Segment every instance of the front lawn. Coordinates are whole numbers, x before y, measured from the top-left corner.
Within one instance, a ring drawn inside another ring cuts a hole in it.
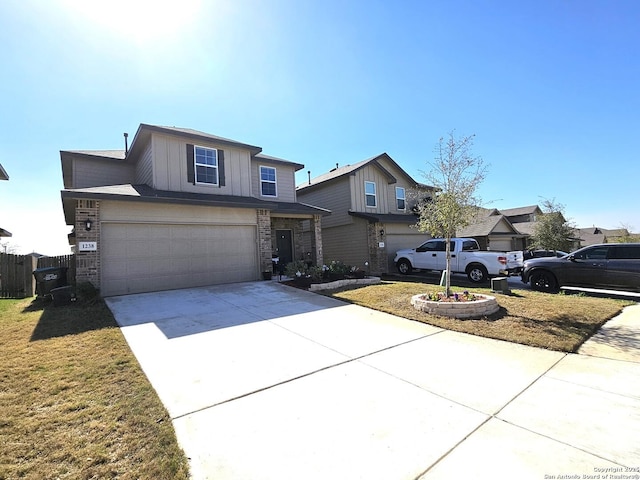
[[[525,290],[514,290],[511,295],[492,294],[489,288],[454,287],[454,292],[461,292],[467,290],[473,293],[495,295],[501,308],[499,312],[487,318],[472,320],[461,320],[430,315],[416,310],[410,303],[411,296],[418,294],[443,291],[441,286],[409,281],[384,281],[379,284],[356,288],[322,292],[327,295],[359,305],[382,311],[413,320],[419,321],[450,330],[565,352],[574,352],[607,321],[617,315],[626,306],[634,304],[632,301],[604,298],[589,297],[584,295],[548,294]]]
[[[101,299],[87,295],[74,304],[56,308],[50,303],[29,298],[20,300],[0,300],[0,352],[2,365],[0,379],[0,479],[28,478],[33,479],[86,479],[121,478],[188,479],[188,462],[177,443],[171,420],[129,348],[109,310]]]

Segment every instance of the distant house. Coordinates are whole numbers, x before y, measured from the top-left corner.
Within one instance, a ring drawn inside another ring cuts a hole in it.
[[[417,218],[412,209],[415,203],[410,193],[417,190],[430,192],[432,187],[419,184],[386,153],[353,164],[335,168],[298,186],[297,197],[299,201],[328,209],[333,213],[324,219],[321,226],[325,261],[337,260],[361,268],[367,268],[373,273],[386,273],[395,270],[393,259],[397,250],[414,247],[432,237],[415,229]]]
[[[614,229],[606,229],[597,227],[593,227],[581,228],[577,229],[577,235],[580,241],[580,246],[582,247],[596,244],[616,242],[621,240],[623,238],[631,236],[629,232],[626,228]]]
[[[476,221],[466,227],[459,230],[456,234],[459,237],[470,237],[477,240],[481,250],[504,251],[521,250],[526,240],[526,235],[518,231],[515,225],[511,222],[509,218],[500,211],[495,209],[491,210],[482,209],[476,220]]]
[[[264,272],[272,270],[272,258],[277,254],[283,263],[309,255],[314,263],[322,263],[321,220],[328,210],[297,202],[294,173],[303,168],[302,164],[262,154],[262,148],[191,129],[140,124],[129,149],[104,151],[66,150],[60,152],[64,189],[61,193],[66,223],[75,226],[69,241],[76,247],[76,280],[92,282],[106,296],[227,283],[259,280]],[[312,251],[304,250],[304,236],[311,237]]]
[[[0,180],[9,180],[9,177],[6,171],[0,163]],[[6,230],[2,228],[0,228],[0,237],[11,237],[12,235],[11,233]]]

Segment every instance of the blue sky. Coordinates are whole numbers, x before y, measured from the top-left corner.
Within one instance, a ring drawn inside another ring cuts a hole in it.
[[[34,251],[51,255],[68,252],[60,195],[62,184],[59,150],[123,148],[123,131],[133,135],[140,123],[187,127],[263,147],[263,153],[305,164],[297,183],[330,170],[335,164],[346,165],[386,152],[419,182],[428,168],[438,139],[454,129],[457,135],[476,135],[473,152],[489,165],[488,175],[479,192],[488,207],[507,208],[536,204],[550,198],[565,206],[565,215],[579,226],[616,228],[625,223],[640,232],[638,135],[640,126],[640,3],[634,0],[428,1],[182,0],[178,2],[158,0],[8,0],[0,2],[0,63],[1,67],[0,160],[11,180],[0,183],[0,226],[14,234],[10,241],[22,254]]]

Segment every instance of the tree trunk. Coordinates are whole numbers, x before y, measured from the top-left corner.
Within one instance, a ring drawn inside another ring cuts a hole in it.
[[[446,241],[446,262],[445,285],[445,294],[447,298],[451,295],[451,284],[450,280],[451,274],[451,252],[450,250],[451,238],[447,236]]]

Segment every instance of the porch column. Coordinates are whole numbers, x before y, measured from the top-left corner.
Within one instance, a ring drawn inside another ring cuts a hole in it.
[[[314,215],[313,220],[313,229],[315,241],[314,243],[315,247],[315,251],[314,252],[316,261],[316,265],[323,265],[322,233],[321,225],[322,215]]]
[[[272,271],[272,250],[271,227],[271,221],[270,210],[257,209],[259,259],[261,272]]]

